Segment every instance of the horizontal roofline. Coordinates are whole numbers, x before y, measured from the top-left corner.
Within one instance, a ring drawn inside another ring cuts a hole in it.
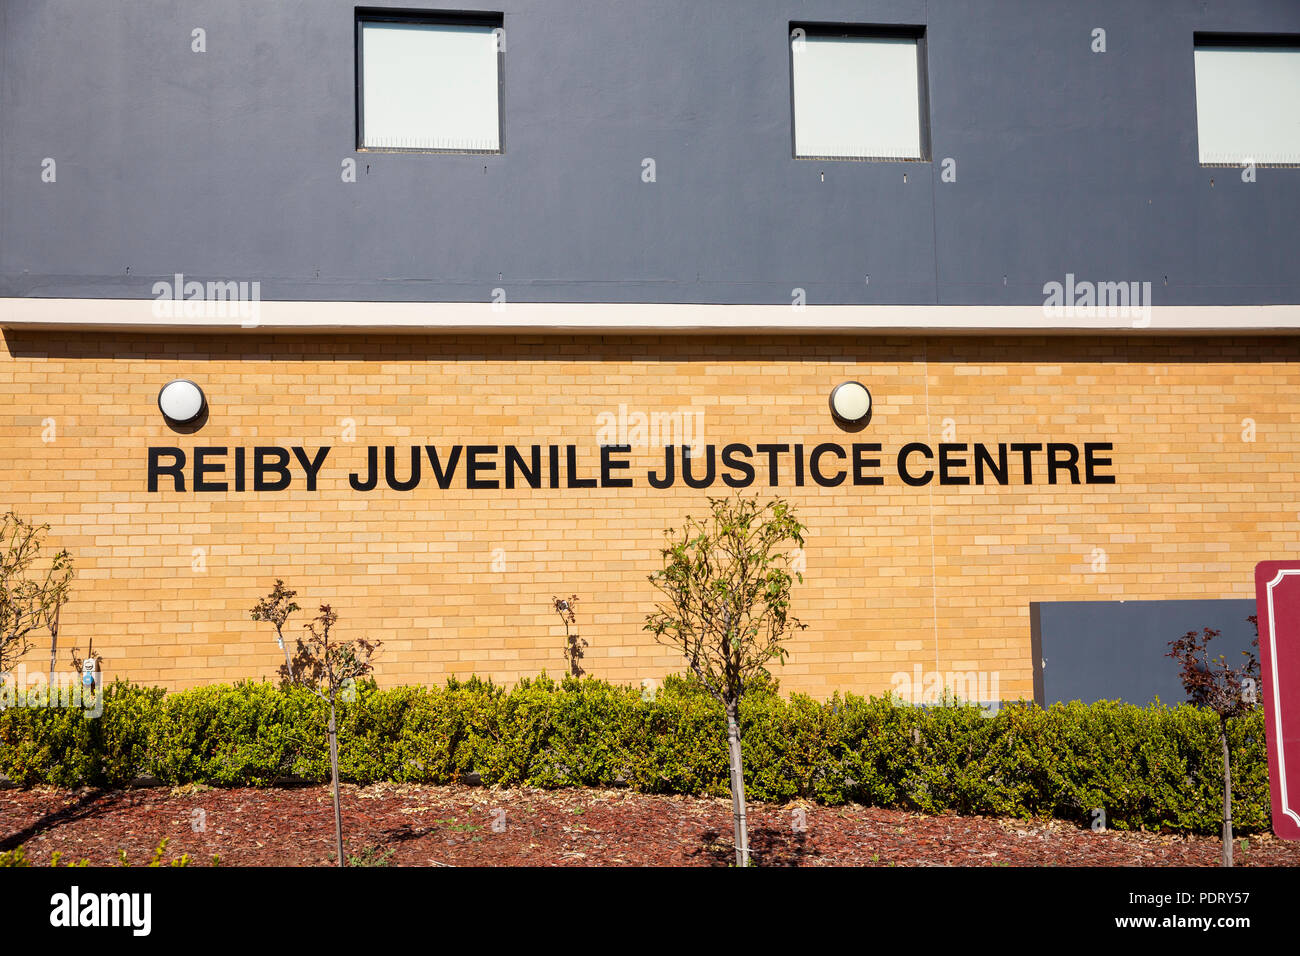
[[[985,334],[1300,334],[1300,305],[1194,306],[1156,306],[1126,314],[1119,310],[1098,309],[1099,316],[1072,314],[1039,306],[878,305],[761,305],[588,303],[382,302],[263,301],[250,303],[162,302],[152,299],[51,298],[0,298],[0,329],[158,332],[432,333],[688,333]],[[182,315],[187,306],[201,314]],[[166,305],[177,310],[168,316]]]

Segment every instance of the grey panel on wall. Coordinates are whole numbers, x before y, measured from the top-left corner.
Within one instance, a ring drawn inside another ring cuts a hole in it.
[[[1135,704],[1147,704],[1157,699],[1172,705],[1187,700],[1179,678],[1180,664],[1168,657],[1169,643],[1190,631],[1209,627],[1222,633],[1209,644],[1212,658],[1222,654],[1234,668],[1244,662],[1241,651],[1251,650],[1256,631],[1247,618],[1255,613],[1255,600],[1193,600],[1089,602],[1038,602],[1030,604],[1035,700],[1044,707],[1061,701],[1116,699]]]
[[[1047,281],[1151,282],[1154,306],[1300,303],[1300,169],[1264,169],[1247,185],[1236,170],[1198,165],[1193,48],[1196,31],[1300,33],[1300,4],[1292,0],[822,0],[814,5],[773,0],[659,0],[645,4],[552,0],[504,0],[475,6],[502,14],[507,39],[503,73],[504,153],[487,156],[356,151],[354,0],[278,0],[272,4],[207,0],[0,0],[0,296],[151,298],[153,284],[179,273],[196,280],[260,280],[262,299],[488,301],[499,287],[510,301],[787,303],[802,288],[809,304],[1042,304]],[[805,20],[924,26],[932,162],[860,162],[792,158],[789,24]],[[432,7],[430,0],[392,0],[390,9]],[[195,28],[206,29],[206,53],[190,49]],[[341,163],[356,160],[356,183],[342,182]],[[57,162],[57,181],[41,181],[44,159]],[[1106,52],[1093,52],[1096,29],[1106,30]],[[641,178],[646,158],[655,160],[655,182]],[[942,178],[945,159],[955,164],[955,182]]]

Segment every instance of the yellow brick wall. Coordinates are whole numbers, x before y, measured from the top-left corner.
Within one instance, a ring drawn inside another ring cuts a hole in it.
[[[884,487],[782,487],[809,527],[806,582],[796,591],[796,613],[810,626],[794,638],[780,677],[787,690],[882,692],[897,671],[994,671],[1003,697],[1031,696],[1030,601],[1250,597],[1256,561],[1295,556],[1300,517],[1300,347],[1295,339],[570,336],[178,335],[9,331],[0,360],[0,505],[52,525],[51,542],[72,550],[80,572],[61,626],[60,647],[95,645],[108,674],[171,687],[272,676],[282,659],[266,627],[249,621],[248,609],[278,576],[299,590],[304,608],[328,601],[340,612],[342,637],[364,633],[386,642],[377,663],[380,683],[429,682],[474,673],[503,681],[564,669],[562,624],[550,608],[551,596],[577,593],[587,672],[624,683],[681,670],[679,661],[642,631],[661,534],[709,492],[651,489],[642,478],[663,451],[635,450],[632,489],[476,491],[425,484],[411,492],[350,490],[346,473],[363,465],[366,445],[577,444],[585,473],[595,465],[600,413],[700,411],[705,443],[881,442]],[[891,451],[913,442],[1113,441],[1115,485],[905,486],[896,478]],[[192,494],[146,491],[147,447],[332,445],[318,492]],[[210,397],[210,420],[196,435],[172,432],[155,406],[159,386],[176,376],[196,379]],[[828,414],[828,391],[846,378],[863,381],[874,393],[873,420],[857,435],[842,431]]]

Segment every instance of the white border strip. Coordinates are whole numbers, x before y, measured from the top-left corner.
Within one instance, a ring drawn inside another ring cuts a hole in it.
[[[1276,637],[1273,590],[1285,577],[1300,575],[1300,570],[1282,570],[1266,585],[1268,601],[1268,630],[1270,665],[1272,681],[1274,720],[1276,731],[1273,742],[1277,753],[1282,811],[1300,825],[1300,814],[1289,805],[1285,764],[1285,749],[1283,745],[1283,727],[1281,705],[1282,691],[1278,681],[1278,645]]]
[[[1135,334],[1300,333],[1300,305],[1248,306],[1153,306],[1147,318],[1051,318],[1041,306],[961,306],[809,305],[798,309],[788,305],[754,305],[535,303],[360,302],[262,301],[253,303],[253,317],[159,318],[152,299],[0,298],[0,328],[147,331],[345,332],[350,331],[520,333],[559,332],[893,333],[1046,334],[1112,333]]]

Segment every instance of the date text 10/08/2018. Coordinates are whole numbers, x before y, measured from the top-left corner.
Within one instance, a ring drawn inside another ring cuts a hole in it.
[[[887,456],[879,443],[825,444],[788,443],[667,446],[644,475],[645,484],[658,490],[678,486],[693,488],[799,487],[878,486],[886,484],[883,461],[891,457],[897,480],[906,486],[953,485],[1114,484],[1110,443],[1019,442],[987,444],[909,442]],[[364,465],[346,476],[349,488],[362,493],[382,487],[409,492],[422,485],[473,490],[623,488],[636,486],[629,445],[601,445],[579,462],[579,445],[537,445],[367,446]],[[147,490],[204,493],[282,491],[300,487],[315,492],[331,447],[240,446],[236,447],[149,447]]]

